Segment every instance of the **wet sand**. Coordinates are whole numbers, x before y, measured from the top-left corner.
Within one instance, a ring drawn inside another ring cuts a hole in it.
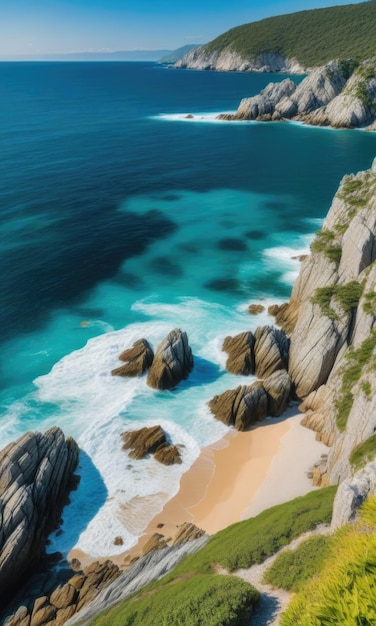
[[[221,440],[205,448],[189,470],[182,477],[179,491],[150,522],[137,545],[128,551],[110,559],[121,565],[126,565],[133,558],[142,554],[143,547],[153,533],[159,533],[171,544],[182,523],[191,522],[211,535],[231,524],[255,515],[267,508],[313,490],[311,481],[307,476],[308,471],[327,449],[323,444],[316,441],[314,432],[302,427],[300,423],[302,417],[293,406],[282,418],[269,418],[250,431],[242,432],[231,430]],[[86,563],[85,555],[72,551],[70,558],[77,557]]]

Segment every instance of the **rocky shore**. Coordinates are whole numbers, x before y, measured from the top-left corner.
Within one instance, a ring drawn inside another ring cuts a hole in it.
[[[281,121],[292,120],[307,124],[337,128],[364,128],[368,130],[376,130],[376,57],[358,63],[349,61],[332,61],[324,66],[314,69],[298,86],[289,78],[277,83],[269,83],[260,94],[250,98],[243,98],[235,114],[221,114],[217,119],[231,120]]]
[[[327,448],[310,470],[315,487],[339,484],[334,509],[333,526],[338,526],[355,516],[357,508],[368,495],[376,492],[376,377],[376,159],[370,169],[343,179],[322,227],[311,244],[311,253],[304,259],[289,302],[270,309],[280,327],[264,326],[255,331],[224,338],[223,349],[228,355],[226,367],[235,374],[258,376],[257,382],[231,389],[207,401],[214,416],[241,431],[260,424],[267,416],[280,416],[292,398],[299,399],[303,422]],[[79,562],[65,563],[57,578],[46,576],[42,561],[49,532],[58,525],[62,508],[75,481],[74,474],[78,459],[77,444],[55,427],[44,433],[27,433],[0,453],[0,593],[14,602],[2,607],[6,626],[36,626],[75,623],[77,612],[88,606],[87,618],[164,573],[188,552],[198,549],[207,540],[202,531],[192,524],[181,526],[175,539],[156,532],[146,540],[142,557],[127,561],[128,571],[123,574],[117,565],[108,561],[84,567]],[[172,389],[188,376],[194,365],[186,334],[175,328],[157,348],[155,356],[147,341],[143,339],[121,354],[127,370],[113,375],[142,375],[148,368],[147,381],[155,389]],[[280,82],[274,108],[286,97],[297,106],[310,93],[309,101],[322,103],[316,111],[325,109],[339,97],[348,83],[339,65],[329,64],[329,68],[319,70],[300,91],[286,82],[287,91],[281,100],[284,87]],[[164,432],[158,426],[122,435],[124,443],[138,459],[147,453],[174,455]],[[244,110],[256,110],[254,98],[252,103],[244,104]]]

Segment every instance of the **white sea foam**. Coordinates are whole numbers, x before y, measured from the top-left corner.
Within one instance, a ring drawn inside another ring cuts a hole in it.
[[[214,419],[207,406],[207,401],[215,394],[242,383],[242,378],[231,376],[224,371],[224,355],[220,349],[225,335],[247,329],[249,325],[249,316],[225,307],[190,298],[182,298],[175,305],[145,300],[135,303],[134,308],[150,320],[131,325],[122,330],[110,332],[90,340],[85,347],[68,355],[56,364],[48,375],[36,378],[36,401],[57,406],[53,418],[66,432],[76,438],[82,450],[79,474],[83,475],[79,489],[71,495],[71,503],[64,511],[63,533],[53,537],[50,549],[66,552],[75,547],[96,556],[116,554],[133,545],[152,517],[160,510],[167,499],[177,492],[181,475],[192,465],[202,447],[217,440],[226,432],[226,427]],[[140,337],[146,337],[155,347],[176,324],[186,330],[194,353],[195,368],[187,381],[183,381],[176,391],[159,393],[147,387],[145,376],[138,379],[125,379],[111,376],[111,370],[119,364],[118,355]],[[139,461],[131,460],[122,447],[120,435],[123,431],[160,423],[174,444],[182,445],[182,465],[166,468],[152,458]],[[122,546],[114,546],[114,537],[122,537]]]
[[[165,114],[160,114],[151,118],[164,121],[177,121],[189,123],[205,123],[228,124],[233,124],[232,120],[218,119],[218,116],[224,113],[223,111],[217,111],[219,112],[201,113],[191,113],[187,112],[183,113]],[[237,124],[259,123],[252,120],[237,120]],[[225,113],[233,115],[236,111],[234,110],[232,111],[226,111]]]
[[[276,246],[278,247],[269,248],[263,251],[263,255],[264,263],[274,269],[277,261],[282,272],[281,271],[281,277],[282,281],[290,285],[292,285],[299,273],[300,265],[300,257],[309,254],[309,247],[307,246],[296,248],[285,246]]]

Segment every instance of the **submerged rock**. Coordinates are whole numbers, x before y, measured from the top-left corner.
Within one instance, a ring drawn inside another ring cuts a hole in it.
[[[166,338],[161,342],[157,348],[152,366],[149,371],[147,379],[148,385],[156,389],[162,390],[171,389],[184,379],[187,378],[193,367],[193,358],[191,348],[189,347],[187,334],[176,328],[170,332]]]

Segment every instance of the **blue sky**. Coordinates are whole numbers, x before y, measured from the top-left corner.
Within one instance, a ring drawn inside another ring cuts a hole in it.
[[[307,9],[356,3],[356,0],[261,0],[257,2],[253,0],[187,0],[113,0],[0,0],[0,55],[33,55],[58,52],[105,51],[147,49],[173,49],[189,43],[205,43],[233,26],[261,19],[265,17]]]

